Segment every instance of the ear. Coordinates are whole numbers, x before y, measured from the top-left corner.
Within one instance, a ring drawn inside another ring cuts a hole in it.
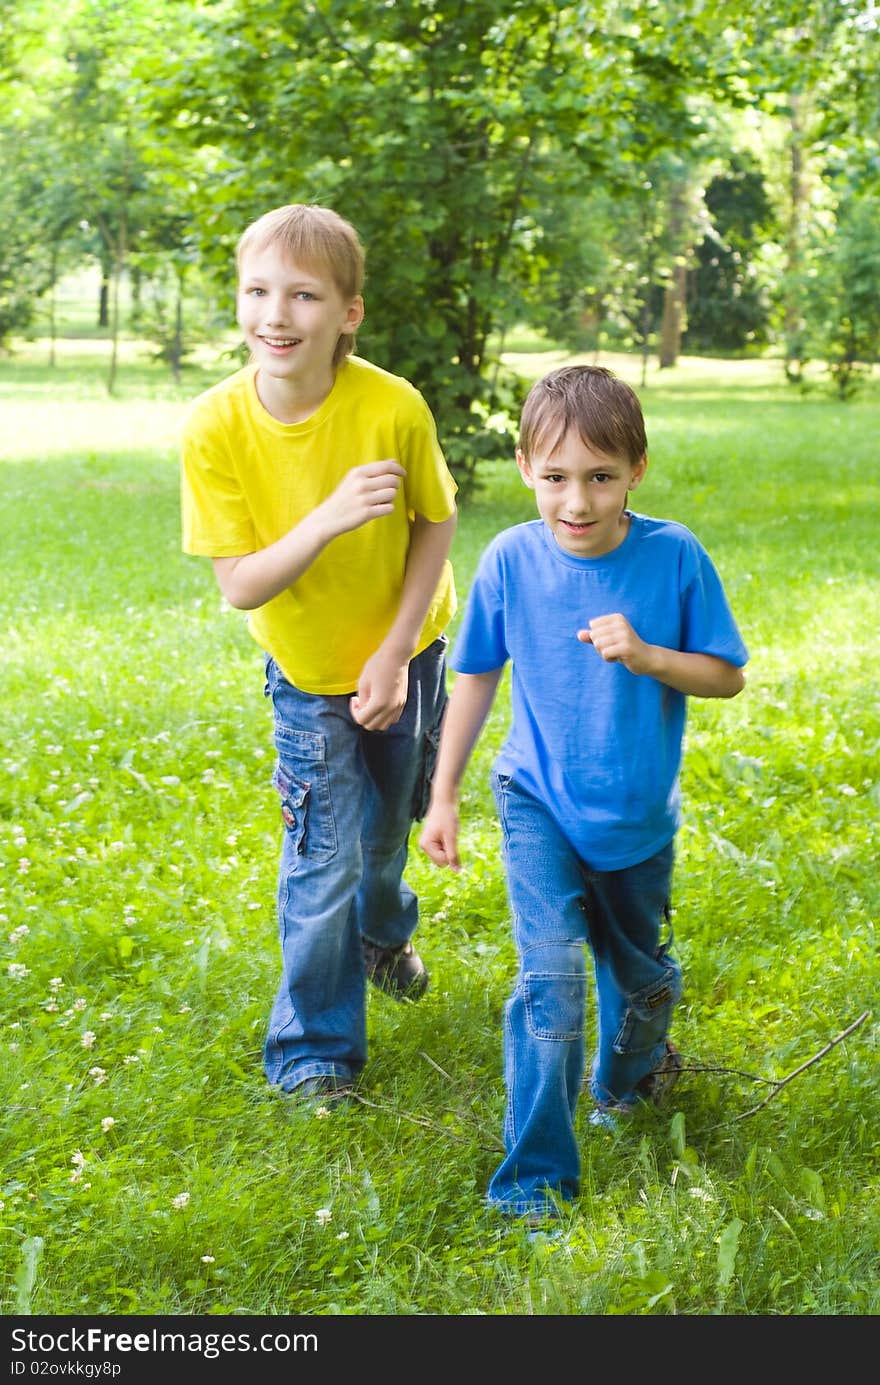
[[[644,478],[648,465],[648,458],[646,452],[639,461],[633,466],[631,477],[628,483],[627,490],[635,490],[641,483]]]
[[[530,463],[525,457],[520,448],[516,448],[516,461],[522,479],[525,485],[531,489],[535,489],[535,484]]]
[[[339,331],[343,334],[351,334],[358,330],[364,320],[364,302],[362,296],[357,296],[351,302],[346,313],[346,317]]]

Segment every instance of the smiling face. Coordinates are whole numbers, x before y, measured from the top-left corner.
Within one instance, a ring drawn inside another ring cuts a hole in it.
[[[576,557],[594,558],[603,556],[620,545],[628,534],[629,520],[625,513],[627,493],[639,485],[647,468],[646,454],[633,464],[628,457],[601,453],[585,442],[575,428],[570,428],[549,456],[538,454],[528,459],[517,449],[517,461],[523,481],[534,491],[539,513],[562,550]]]
[[[273,388],[306,393],[325,393],[332,381],[339,336],[354,333],[364,317],[362,297],[344,298],[327,268],[296,263],[276,242],[250,247],[241,259],[237,299],[237,320],[259,372],[274,382]]]

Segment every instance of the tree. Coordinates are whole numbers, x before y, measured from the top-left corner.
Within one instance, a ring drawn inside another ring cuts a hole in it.
[[[568,196],[577,170],[582,186],[619,179],[614,160],[628,161],[623,180],[682,130],[663,113],[681,108],[688,83],[712,85],[714,69],[705,54],[695,63],[695,34],[716,48],[724,32],[724,17],[683,4],[663,10],[617,3],[558,5],[532,0],[403,0],[378,6],[358,0],[231,0],[196,15],[198,49],[155,82],[156,120],[211,151],[221,174],[199,219],[202,251],[228,281],[234,240],[247,221],[274,204],[316,200],[336,207],[358,227],[368,248],[367,317],[358,340],[375,361],[408,376],[422,389],[440,422],[448,456],[464,492],[474,483],[479,458],[510,448],[510,439],[486,426],[489,416],[515,400],[503,394],[491,347],[494,335],[517,311],[549,242],[541,240],[561,193]]]
[[[690,351],[735,352],[766,344],[768,337],[768,315],[767,286],[762,282],[760,266],[762,245],[777,233],[763,170],[747,152],[734,152],[728,165],[711,179],[705,191],[705,204],[711,223],[696,250],[688,287],[688,322],[684,341]]]

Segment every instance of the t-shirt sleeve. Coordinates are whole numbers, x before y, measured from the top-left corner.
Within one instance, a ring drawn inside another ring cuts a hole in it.
[[[504,584],[497,552],[493,545],[483,554],[467,597],[459,628],[449,660],[450,665],[455,671],[470,674],[486,673],[502,667],[509,658],[506,639],[506,625],[503,594]]]
[[[238,556],[254,551],[258,546],[252,518],[235,471],[233,455],[221,425],[202,408],[194,407],[184,421],[180,437],[182,549],[186,553],[213,557]]]
[[[399,460],[406,472],[404,483],[407,507],[410,513],[418,513],[431,522],[438,523],[450,518],[455,511],[455,499],[457,485],[449,469],[438,438],[435,420],[424,399],[418,392],[414,392],[412,404],[399,430],[400,450]]]
[[[707,552],[695,540],[684,560],[682,600],[682,649],[688,652],[698,652],[721,658],[738,667],[744,666],[748,661],[749,655],[734,617],[719,574]]]

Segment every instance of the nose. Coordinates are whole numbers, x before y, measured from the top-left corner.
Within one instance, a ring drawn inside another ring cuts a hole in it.
[[[588,487],[573,483],[569,488],[566,496],[567,508],[572,519],[577,520],[582,519],[590,513],[591,507]]]
[[[286,297],[282,294],[272,294],[268,299],[264,300],[264,314],[267,325],[282,325],[287,321]]]

